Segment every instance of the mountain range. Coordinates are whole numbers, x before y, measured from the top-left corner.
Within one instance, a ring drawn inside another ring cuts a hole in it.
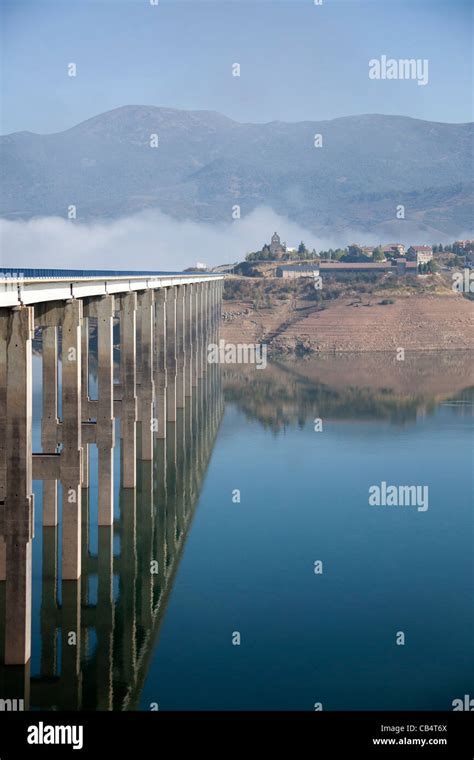
[[[242,216],[263,205],[316,233],[333,235],[356,230],[376,238],[383,235],[398,240],[425,240],[433,242],[468,232],[472,228],[474,187],[472,178],[474,125],[430,122],[402,116],[378,115],[349,116],[320,122],[273,122],[262,124],[238,123],[216,112],[127,105],[96,116],[62,132],[43,135],[20,131],[0,138],[2,173],[0,185],[0,215],[11,220],[53,215],[67,217],[67,206],[76,205],[78,219],[116,218],[146,209],[157,209],[174,218],[214,223],[231,221],[233,208],[238,205]],[[403,205],[405,218],[396,218],[399,207]]]

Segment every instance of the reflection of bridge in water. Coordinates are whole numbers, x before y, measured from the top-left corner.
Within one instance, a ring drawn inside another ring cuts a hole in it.
[[[5,654],[0,696],[21,699],[35,707],[124,709],[136,706],[157,632],[222,414],[222,399],[218,367],[206,363],[207,344],[218,339],[222,278],[198,275],[116,277],[106,282],[102,279],[28,281],[16,288],[5,282],[0,297],[1,360],[0,365],[0,416],[3,434],[0,443],[0,635],[0,645]],[[32,479],[43,480],[41,639],[40,675],[30,680],[33,511]],[[43,369],[41,438],[42,453],[32,454],[32,396],[31,355],[34,326],[41,328]],[[115,417],[120,419],[120,481],[119,518],[114,517],[114,473]],[[91,487],[91,445],[97,448],[98,471],[97,496]],[[98,398],[93,399],[89,359],[96,354]],[[98,545],[96,556],[90,551],[90,525],[97,513]],[[118,378],[114,383],[114,337],[120,345]],[[7,302],[20,292],[21,304]],[[121,548],[114,557],[114,535]]]

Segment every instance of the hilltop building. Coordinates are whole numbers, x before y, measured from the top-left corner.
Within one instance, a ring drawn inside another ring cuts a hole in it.
[[[376,246],[364,246],[357,244],[353,243],[348,246],[348,255],[352,257],[359,257],[363,256],[368,258],[372,257]]]
[[[319,274],[319,265],[285,265],[281,266],[276,269],[276,276],[286,279],[294,279],[302,277],[317,277]]]
[[[420,246],[410,246],[407,252],[407,258],[412,261],[416,261],[416,265],[427,263],[433,258],[433,251],[431,246],[422,245]]]
[[[269,248],[271,254],[274,259],[281,259],[286,253],[286,248],[285,244],[282,244],[279,236],[276,231],[272,236]]]
[[[417,274],[417,263],[409,261],[403,258],[397,258],[396,260],[381,262],[323,262],[319,265],[321,275],[325,272],[331,273],[344,272],[362,272],[389,272],[393,271],[399,274]]]
[[[391,255],[395,254],[399,256],[404,256],[406,249],[404,244],[400,243],[392,243],[390,244],[386,244],[382,249],[383,253]]]

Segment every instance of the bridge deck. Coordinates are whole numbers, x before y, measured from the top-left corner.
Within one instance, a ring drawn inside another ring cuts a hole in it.
[[[224,279],[222,275],[214,273],[146,271],[40,269],[2,268],[0,272],[0,307],[11,307],[21,305],[29,305],[54,300],[63,300],[151,289]]]

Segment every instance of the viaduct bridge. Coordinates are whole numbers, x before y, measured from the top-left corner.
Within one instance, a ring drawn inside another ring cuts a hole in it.
[[[4,581],[4,661],[6,665],[26,665],[31,655],[32,544],[34,529],[33,480],[43,480],[43,528],[57,528],[59,508],[61,512],[61,578],[76,587],[82,573],[83,547],[83,497],[89,487],[89,447],[96,444],[99,471],[97,523],[112,540],[114,521],[114,470],[115,418],[120,420],[120,492],[133,492],[137,485],[137,460],[152,467],[156,441],[162,441],[177,454],[179,422],[186,415],[187,422],[181,433],[193,441],[192,425],[210,398],[216,398],[217,366],[207,364],[207,345],[218,341],[223,283],[222,275],[186,273],[55,270],[0,271],[0,581]],[[41,340],[42,390],[41,452],[32,452],[32,353]],[[58,483],[62,499],[58,503]]]

